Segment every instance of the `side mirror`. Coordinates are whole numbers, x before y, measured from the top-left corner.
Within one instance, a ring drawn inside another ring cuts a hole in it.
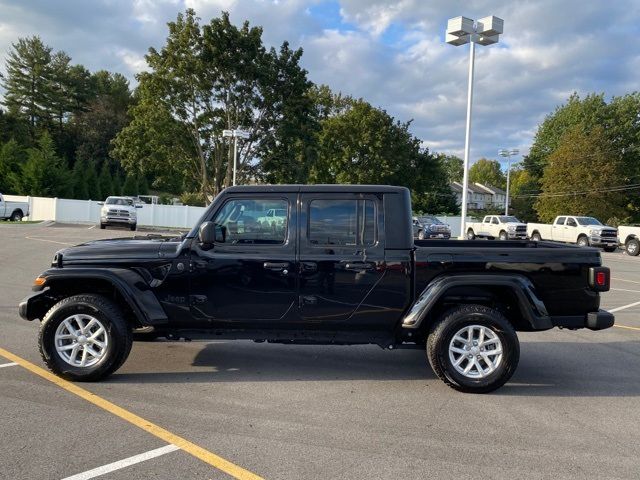
[[[199,234],[198,236],[200,243],[207,245],[211,245],[215,243],[224,243],[226,238],[226,229],[220,225],[207,221],[202,224],[199,229]]]
[[[136,203],[135,208],[143,208],[143,205],[141,204],[137,204]]]
[[[103,204],[104,206],[104,202],[100,201],[102,202],[97,202],[97,204],[102,206]]]

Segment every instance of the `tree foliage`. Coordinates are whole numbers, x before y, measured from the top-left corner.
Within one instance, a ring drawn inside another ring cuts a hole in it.
[[[587,215],[605,220],[618,214],[624,206],[624,194],[620,192],[606,192],[607,189],[620,185],[624,179],[619,163],[609,161],[611,146],[602,127],[595,127],[586,135],[583,125],[576,125],[565,132],[554,151],[549,156],[541,181],[542,193],[536,202],[535,207],[541,220],[550,222],[559,214]]]
[[[502,172],[500,164],[497,160],[493,160],[482,158],[469,167],[469,182],[479,183],[484,185],[497,187],[502,189],[506,188],[506,175]]]

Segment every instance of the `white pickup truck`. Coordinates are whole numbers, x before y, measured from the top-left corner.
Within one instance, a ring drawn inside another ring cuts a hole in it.
[[[604,248],[605,251],[614,251],[617,247],[617,230],[612,227],[604,225],[599,221],[592,217],[574,216],[557,216],[552,224],[529,223],[527,226],[527,233],[532,241],[550,240],[568,243],[574,243],[582,247],[591,246]]]
[[[632,226],[626,226],[620,225],[618,228],[618,240],[620,245],[623,246],[627,254],[631,256],[637,256],[640,252],[640,226],[636,225]]]
[[[527,228],[526,224],[519,221],[516,217],[512,216],[489,215],[484,217],[483,222],[472,222],[467,224],[466,236],[470,240],[477,238],[486,238],[493,239],[497,238],[501,240],[516,239],[527,239]]]
[[[7,201],[4,196],[0,193],[0,219],[8,219],[12,221],[21,221],[25,217],[29,215],[29,205],[27,202]]]

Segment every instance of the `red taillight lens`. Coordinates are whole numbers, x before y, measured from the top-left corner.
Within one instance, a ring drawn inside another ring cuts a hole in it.
[[[602,287],[606,286],[607,282],[606,273],[602,271],[598,271],[596,274],[595,280],[596,280],[595,284]]]
[[[589,286],[594,290],[600,292],[608,291],[610,286],[610,272],[609,268],[605,267],[591,267],[589,270]]]

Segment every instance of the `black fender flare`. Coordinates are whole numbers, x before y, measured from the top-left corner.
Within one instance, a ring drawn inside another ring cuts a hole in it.
[[[28,306],[29,302],[37,302],[39,296],[47,294],[49,290],[54,290],[57,284],[70,280],[76,282],[91,280],[107,281],[119,293],[131,309],[139,322],[143,326],[150,326],[165,325],[169,322],[165,312],[148,282],[137,272],[129,269],[119,268],[98,268],[76,267],[66,267],[60,269],[56,268],[45,271],[41,276],[46,279],[44,285],[35,288],[36,291],[41,290],[40,295],[29,296],[27,305],[20,307],[21,316],[27,315],[29,320],[35,319]],[[25,315],[22,311],[24,307]]]
[[[553,328],[553,324],[544,304],[536,295],[534,285],[527,277],[517,274],[504,275],[488,274],[476,274],[474,275],[447,275],[438,277],[427,286],[402,320],[401,325],[403,329],[419,329],[428,314],[450,288],[462,286],[472,286],[476,287],[489,286],[497,286],[510,289],[515,295],[527,321],[533,330],[543,330]]]

